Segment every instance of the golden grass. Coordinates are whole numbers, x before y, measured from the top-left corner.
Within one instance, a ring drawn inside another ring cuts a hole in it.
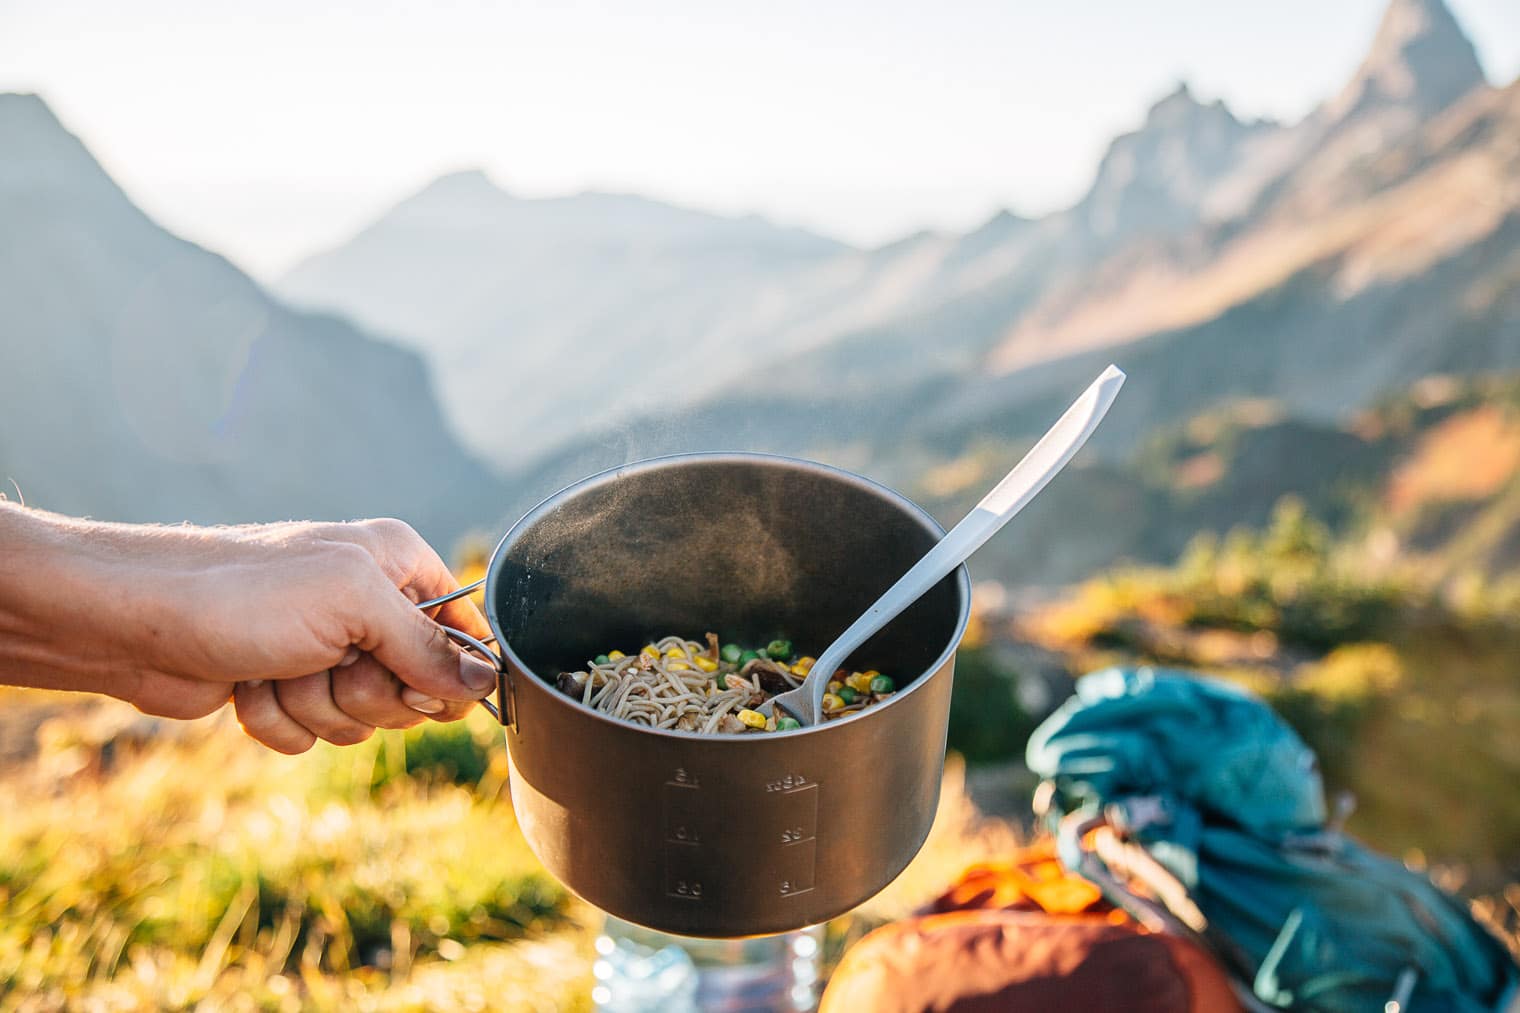
[[[48,716],[39,750],[0,773],[0,1009],[415,1010],[587,1010],[593,945],[600,915],[547,877],[521,838],[501,786],[504,751],[489,720],[470,728],[490,759],[479,782],[462,786],[425,775],[401,775],[399,732],[344,750],[323,745],[301,757],[282,757],[245,740],[225,716],[187,725],[142,720],[127,708],[71,698],[77,722],[57,714],[71,699],[17,693],[5,701],[13,718],[31,708]],[[857,912],[830,925],[831,954],[871,928],[935,897],[966,864],[1004,854],[1018,841],[1010,824],[980,816],[964,792],[963,766],[952,756],[934,827],[920,855],[893,884]]]
[[[0,992],[29,1010],[89,1005],[105,1008],[482,1008],[509,993],[548,1010],[581,1001],[587,964],[554,955],[588,951],[575,902],[540,869],[515,828],[510,805],[485,783],[500,776],[489,770],[479,790],[400,776],[372,791],[376,770],[400,735],[345,751],[323,746],[302,757],[281,757],[246,741],[226,720],[210,720],[182,736],[162,739],[104,771],[71,755],[84,748],[55,733],[55,744],[0,778],[0,904]],[[456,962],[470,973],[445,974]]]
[[[1485,500],[1495,495],[1520,474],[1520,420],[1496,405],[1489,404],[1455,414],[1424,435],[1410,457],[1399,464],[1390,477],[1386,494],[1388,508],[1395,518],[1405,517],[1426,503]]]

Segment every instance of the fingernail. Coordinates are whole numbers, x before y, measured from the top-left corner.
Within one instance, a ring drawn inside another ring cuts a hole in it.
[[[493,666],[467,653],[460,652],[460,678],[473,691],[483,694],[495,688],[497,684],[497,672]]]
[[[247,680],[245,684],[247,688],[256,688],[263,685],[265,680],[259,679]]]
[[[337,664],[337,667],[347,667],[357,661],[361,653],[359,649],[351,646]]]
[[[431,697],[410,688],[404,688],[401,694],[402,699],[405,704],[413,709],[425,714],[435,714],[441,712],[445,707],[444,701]]]

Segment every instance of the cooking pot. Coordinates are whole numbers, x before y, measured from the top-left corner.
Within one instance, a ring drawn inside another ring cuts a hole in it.
[[[495,706],[509,749],[511,798],[523,835],[548,870],[588,902],[627,921],[674,934],[730,938],[787,931],[833,918],[876,894],[904,869],[927,837],[940,791],[955,650],[969,618],[970,578],[961,566],[858,650],[849,663],[853,670],[878,669],[898,682],[896,695],[852,717],[792,731],[724,736],[647,728],[600,714],[553,688],[558,673],[585,669],[589,659],[615,648],[632,654],[653,638],[673,633],[699,641],[711,630],[728,642],[759,644],[784,636],[809,653],[819,653],[940,538],[944,531],[927,513],[902,496],[862,477],[812,462],[760,454],[684,454],[636,463],[585,479],[542,502],[509,531],[493,553],[484,583],[486,612],[500,654],[454,630],[455,638],[489,654],[500,674]]]

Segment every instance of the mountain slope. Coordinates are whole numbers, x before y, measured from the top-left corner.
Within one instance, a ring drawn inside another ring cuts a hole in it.
[[[526,486],[541,490],[593,468],[656,452],[745,447],[818,457],[903,485],[953,465],[989,483],[1111,358],[1131,374],[1125,392],[1079,468],[1056,482],[1020,523],[1030,536],[1004,576],[1034,583],[1070,579],[1116,555],[1171,544],[1168,502],[1127,484],[1124,463],[1156,430],[1237,398],[1269,398],[1311,425],[1338,425],[1364,406],[1433,372],[1469,373],[1520,367],[1520,84],[1496,91],[1482,83],[1434,115],[1425,112],[1450,92],[1416,75],[1414,90],[1313,119],[1320,146],[1255,197],[1250,215],[1225,222],[1210,219],[1209,196],[1244,161],[1200,159],[1202,186],[1184,186],[1154,228],[1105,245],[1081,224],[1080,209],[1009,228],[958,263],[953,249],[940,255],[938,276],[960,282],[904,310],[780,361],[768,374],[786,378],[779,391],[751,381],[648,427],[636,422],[582,443],[523,476]],[[1236,130],[1240,160],[1304,127]],[[1387,143],[1350,159],[1343,141],[1371,125]],[[1378,78],[1384,63],[1370,60],[1353,79]],[[1147,128],[1166,129],[1185,117],[1155,115]],[[1413,0],[1394,0],[1391,18]],[[1187,110],[1188,95],[1165,99]],[[1111,515],[1104,498],[1126,507]]]
[[[1086,198],[1069,210],[1035,222],[1003,212],[963,237],[922,233],[875,250],[859,251],[752,220],[723,219],[624,196],[589,194],[551,200],[521,200],[498,188],[479,172],[444,177],[405,201],[339,249],[310,259],[281,281],[279,290],[297,303],[333,309],[422,349],[439,367],[449,410],[468,440],[497,461],[518,465],[583,432],[648,410],[649,405],[593,396],[566,410],[564,389],[607,390],[633,376],[681,363],[682,380],[659,391],[657,414],[678,410],[782,358],[847,343],[852,335],[919,332],[913,321],[934,321],[936,340],[957,361],[981,355],[1005,322],[1016,318],[1052,279],[1075,272],[1126,243],[1189,229],[1256,138],[1275,132],[1271,125],[1239,123],[1220,103],[1201,104],[1184,88],[1156,103],[1139,129],[1114,141]],[[526,377],[510,401],[480,397],[480,376]],[[868,357],[874,376],[897,373],[906,350],[877,344]]]
[[[297,303],[334,310],[424,349],[438,365],[448,409],[468,438],[491,456],[508,462],[544,448],[544,440],[623,414],[616,401],[593,394],[631,376],[679,369],[688,379],[676,388],[697,385],[748,364],[748,342],[776,315],[774,287],[794,278],[798,271],[848,251],[848,247],[799,230],[781,228],[755,218],[723,218],[628,195],[593,193],[543,200],[520,199],[497,187],[478,171],[446,176],[404,201],[342,247],[302,263],[278,284],[281,294]],[[482,392],[482,375],[511,386],[510,398]]]
[[[455,443],[436,409],[425,365],[413,354],[366,337],[339,320],[289,312],[222,258],[172,236],[141,213],[35,95],[2,95],[0,101],[0,217],[7,225],[0,233],[0,476],[14,480],[28,501],[42,507],[115,519],[218,522],[397,514],[440,540],[452,539],[480,517],[501,487]]]
[[[1422,285],[1422,274],[1441,275],[1444,261],[1465,257],[1471,274],[1446,274],[1449,284],[1439,303],[1415,308],[1415,319],[1436,318],[1424,344],[1435,346],[1446,321],[1461,321],[1473,314],[1464,289],[1482,289],[1481,279],[1493,272],[1504,287],[1514,216],[1520,209],[1520,180],[1513,169],[1520,140],[1520,83],[1499,91],[1481,88],[1433,120],[1336,175],[1282,189],[1271,209],[1248,227],[1128,261],[1112,261],[1095,271],[1081,297],[1062,302],[1052,297],[1026,318],[995,354],[993,364],[1006,370],[1028,360],[1020,354],[1031,345],[1075,349],[1115,346],[1149,334],[1196,327],[1298,282],[1314,281],[1315,299],[1302,303],[1312,313],[1319,301],[1338,307],[1376,303],[1379,291],[1393,298],[1403,284]],[[1390,335],[1351,371],[1394,383],[1413,380],[1414,361],[1456,352],[1400,345]],[[1325,413],[1347,404],[1346,392],[1315,394],[1313,383],[1299,393],[1283,391],[1303,410]],[[1409,327],[1412,319],[1390,321],[1395,330]],[[1273,347],[1285,359],[1289,350],[1279,343]]]

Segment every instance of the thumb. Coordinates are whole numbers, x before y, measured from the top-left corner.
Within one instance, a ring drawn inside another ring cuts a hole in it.
[[[491,664],[457,648],[442,627],[419,611],[400,591],[386,584],[385,593],[376,596],[384,602],[370,612],[369,644],[366,649],[405,684],[432,697],[453,701],[475,701],[487,695],[497,687],[497,672]]]

